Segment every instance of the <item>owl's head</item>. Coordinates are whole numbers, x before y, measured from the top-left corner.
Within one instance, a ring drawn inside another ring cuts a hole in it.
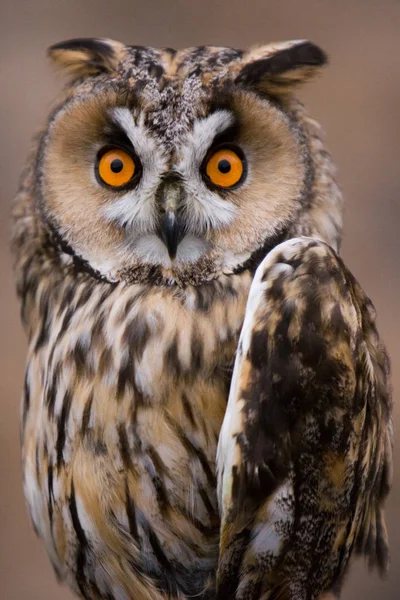
[[[50,49],[50,57],[71,76],[63,99],[51,116],[41,142],[37,163],[37,195],[44,223],[60,251],[73,255],[90,271],[109,281],[200,284],[224,273],[236,273],[260,261],[267,250],[283,239],[297,234],[316,235],[336,247],[341,233],[341,204],[329,157],[319,137],[317,124],[307,117],[292,93],[296,85],[311,78],[326,62],[325,53],[307,40],[268,45],[246,52],[228,48],[202,47],[178,51],[129,46],[109,40],[87,39],[59,43]]]

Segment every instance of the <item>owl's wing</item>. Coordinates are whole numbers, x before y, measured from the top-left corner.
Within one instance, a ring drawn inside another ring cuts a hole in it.
[[[243,600],[313,600],[325,592],[338,589],[352,550],[364,553],[383,571],[387,565],[387,540],[382,505],[390,486],[391,456],[391,395],[388,380],[388,358],[376,332],[374,308],[341,260],[329,246],[318,240],[304,237],[286,241],[268,254],[258,269],[251,288],[237,354],[228,404],[218,446],[219,498],[222,519],[217,598]]]

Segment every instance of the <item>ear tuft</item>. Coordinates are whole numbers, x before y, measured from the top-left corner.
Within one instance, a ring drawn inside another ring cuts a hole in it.
[[[239,72],[234,80],[236,84],[274,94],[280,94],[290,92],[293,86],[306,81],[317,74],[327,62],[327,55],[323,50],[313,43],[305,40],[301,40],[275,44],[267,45],[247,53],[243,58]]]
[[[65,71],[75,79],[81,77],[93,75],[103,72],[112,72],[116,69],[122,57],[125,46],[122,43],[107,39],[97,38],[79,38],[58,43],[52,46],[48,50],[48,55],[56,65]]]

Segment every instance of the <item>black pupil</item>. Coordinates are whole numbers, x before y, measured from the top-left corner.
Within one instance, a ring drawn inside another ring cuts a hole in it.
[[[231,171],[231,166],[230,162],[226,159],[223,159],[218,162],[218,170],[222,173],[224,174],[229,173],[230,169]]]
[[[119,173],[122,171],[123,167],[123,162],[121,159],[115,158],[111,163],[110,167],[112,172],[115,173]]]

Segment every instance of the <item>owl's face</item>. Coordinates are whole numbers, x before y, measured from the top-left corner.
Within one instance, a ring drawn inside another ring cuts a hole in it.
[[[74,73],[74,79],[61,105],[54,111],[42,140],[38,161],[38,186],[41,210],[45,222],[63,250],[79,259],[91,271],[110,281],[150,281],[158,283],[199,284],[223,273],[239,272],[261,251],[288,235],[309,203],[312,190],[313,168],[306,136],[291,107],[291,86],[309,76],[326,60],[322,51],[306,41],[265,47],[248,53],[224,48],[196,48],[178,52],[126,46],[105,40],[75,40],[52,47],[51,56]]]

